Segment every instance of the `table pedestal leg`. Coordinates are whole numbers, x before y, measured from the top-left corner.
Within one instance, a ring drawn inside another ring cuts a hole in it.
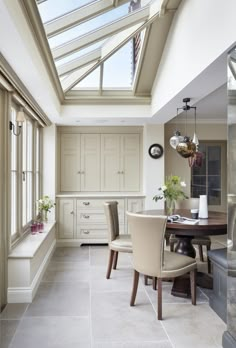
[[[171,294],[174,296],[186,298],[191,296],[190,281],[189,274],[188,276],[187,274],[180,277],[176,277],[174,280],[172,289]],[[196,257],[196,253],[191,241],[194,237],[186,236],[175,236],[178,238],[178,242],[175,248],[175,252],[180,253],[180,254],[194,258]]]

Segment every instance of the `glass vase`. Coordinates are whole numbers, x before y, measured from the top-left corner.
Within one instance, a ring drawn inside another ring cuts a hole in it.
[[[173,215],[175,210],[175,200],[168,198],[166,198],[166,212],[168,216],[171,215]]]
[[[44,210],[43,211],[42,213],[43,221],[47,223],[48,221],[48,211]]]

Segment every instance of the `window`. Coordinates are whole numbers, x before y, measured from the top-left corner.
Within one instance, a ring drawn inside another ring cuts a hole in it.
[[[207,195],[208,199],[208,205],[218,208],[224,208],[226,203],[226,144],[222,142],[200,142],[199,150],[203,155],[202,159],[202,163],[201,167],[194,166],[192,169],[191,182],[191,197],[199,197],[199,195]]]
[[[20,237],[27,229],[30,223],[36,215],[35,202],[39,198],[40,190],[40,130],[37,122],[32,119],[26,114],[26,120],[23,124],[22,131],[20,136],[16,136],[11,133],[11,211],[11,231],[12,241],[14,241]],[[18,106],[14,104],[11,109],[11,120],[15,123]]]

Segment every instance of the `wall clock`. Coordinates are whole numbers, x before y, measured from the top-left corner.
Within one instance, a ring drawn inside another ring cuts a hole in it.
[[[150,156],[151,157],[155,159],[156,159],[160,158],[163,154],[163,147],[159,144],[154,144],[150,146],[148,151]]]

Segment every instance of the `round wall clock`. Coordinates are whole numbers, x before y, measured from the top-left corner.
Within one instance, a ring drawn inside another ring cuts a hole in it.
[[[163,147],[159,144],[154,144],[150,146],[148,151],[150,156],[155,159],[156,159],[160,158],[163,154]]]

